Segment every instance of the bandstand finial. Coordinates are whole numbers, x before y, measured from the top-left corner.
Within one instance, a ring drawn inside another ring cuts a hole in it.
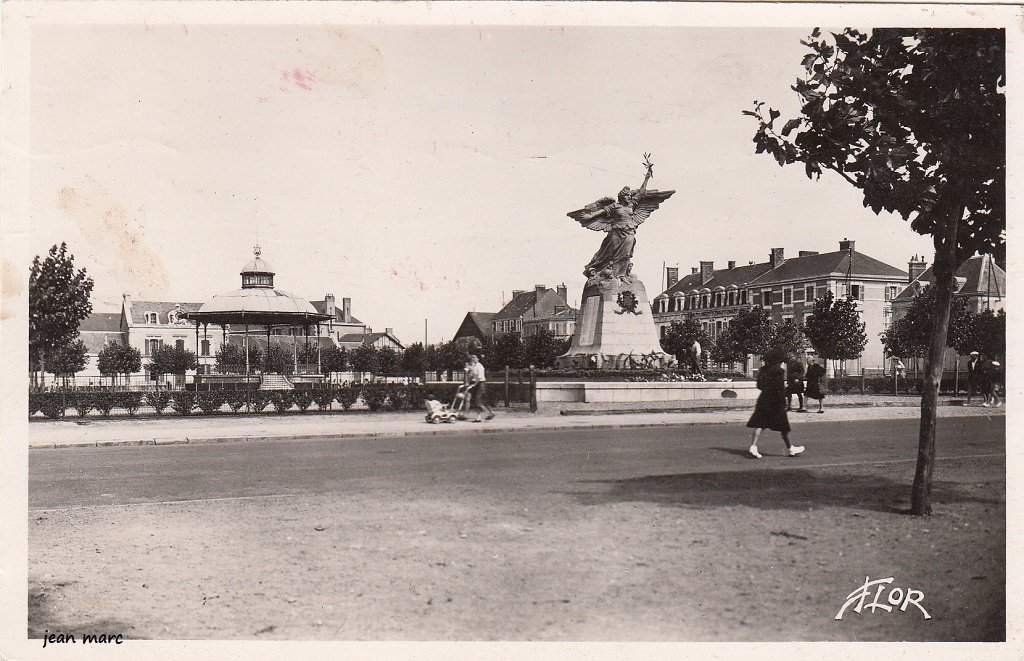
[[[255,257],[259,257],[261,254],[261,248],[258,243],[254,246],[254,253]]]

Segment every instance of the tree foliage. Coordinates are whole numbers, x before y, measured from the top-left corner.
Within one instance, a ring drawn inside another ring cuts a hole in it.
[[[348,371],[350,367],[349,354],[346,348],[332,345],[321,350],[321,371],[325,374],[329,374],[333,372],[341,372]]]
[[[37,255],[32,262],[29,279],[29,344],[30,356],[36,364],[47,352],[69,344],[77,337],[79,325],[92,311],[90,298],[94,283],[84,269],[76,270],[74,266],[74,256],[68,253],[66,244],[62,242],[59,247],[55,245],[51,247],[46,258],[42,259]]]
[[[184,375],[186,371],[195,369],[198,365],[196,354],[187,349],[169,346],[162,346],[151,356],[149,365],[151,373],[159,375],[167,374],[178,375]]]
[[[378,367],[379,373],[387,374],[397,372],[400,365],[400,357],[397,351],[390,347],[384,346],[376,349],[377,353]]]
[[[416,342],[407,347],[400,357],[400,366],[403,371],[412,372],[421,372],[427,370],[426,359],[426,349],[422,343]]]
[[[555,367],[557,358],[568,351],[570,343],[569,339],[559,338],[546,329],[540,329],[537,333],[528,337],[524,344],[525,362],[539,368],[548,368]]]
[[[816,300],[803,326],[803,332],[810,344],[821,358],[829,360],[854,360],[861,356],[868,340],[865,330],[866,325],[861,319],[856,302],[848,298],[835,299],[831,290]]]
[[[354,371],[376,373],[380,371],[380,362],[378,352],[374,347],[365,344],[357,347],[350,352],[350,362]]]
[[[787,356],[802,353],[809,344],[800,326],[788,321],[780,324],[771,323],[769,325],[762,356],[766,356],[769,352],[780,353]]]
[[[735,354],[744,356],[751,355],[763,355],[767,350],[771,332],[770,313],[761,306],[755,306],[740,311],[729,323],[726,339],[728,345]]]
[[[912,220],[912,228],[922,235],[945,236],[951,214],[961,207],[956,230],[957,265],[977,251],[1001,257],[1005,254],[1005,37],[1002,29],[877,29],[868,34],[852,29],[826,36],[816,29],[803,43],[810,51],[801,62],[806,73],[793,87],[801,102],[801,115],[775,128],[781,113],[758,101],[746,113],[758,119],[754,140],[757,152],[772,155],[780,165],[802,162],[808,177],[816,178],[829,169],[863,191],[863,204],[878,214],[882,209]]]
[[[514,369],[526,368],[527,364],[526,350],[523,341],[517,333],[505,333],[496,338],[493,348],[493,354],[490,358],[490,362],[487,366],[493,368],[499,368],[508,367]]]
[[[82,339],[75,339],[47,351],[45,361],[47,371],[56,376],[69,377],[84,369],[87,363],[87,349]]]
[[[215,359],[218,369],[223,373],[246,373],[246,351],[243,345],[228,343],[221,348],[216,354]],[[248,348],[249,368],[253,372],[261,367],[263,360],[263,351],[254,343],[250,343]]]
[[[703,328],[699,321],[690,316],[681,321],[675,321],[670,324],[660,342],[662,349],[680,360],[688,353],[694,341],[699,342],[703,350],[716,355],[713,351],[713,342],[711,337]]]
[[[919,356],[927,352],[934,330],[937,304],[936,289],[928,285],[914,297],[904,315],[894,321],[881,335],[885,354],[893,357]],[[946,340],[946,346],[956,349],[959,354],[966,355],[973,349],[973,321],[966,298],[955,298],[951,304]]]
[[[1006,315],[1004,309],[997,312],[986,310],[976,315],[972,315],[971,336],[973,349],[991,358],[1000,358],[1005,356],[1006,350]]]
[[[140,351],[134,347],[117,342],[113,342],[103,347],[98,355],[98,369],[101,374],[111,376],[122,374],[126,376],[141,370],[142,364]]]

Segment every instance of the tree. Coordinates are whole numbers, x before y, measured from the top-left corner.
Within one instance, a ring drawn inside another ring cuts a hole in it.
[[[659,342],[664,351],[676,357],[681,362],[695,341],[699,342],[703,350],[710,352],[715,355],[712,348],[713,341],[710,335],[704,331],[700,322],[688,315],[683,321],[674,321],[666,328],[664,336]],[[719,361],[723,362],[733,362],[731,361]]]
[[[396,372],[399,367],[400,357],[397,351],[390,347],[385,346],[377,349],[378,363],[378,369],[380,373],[389,374]]]
[[[140,371],[142,366],[140,350],[128,345],[115,342],[106,345],[98,354],[98,369],[101,374],[112,377],[121,374],[125,375],[126,384],[130,374]]]
[[[349,367],[349,357],[347,349],[332,345],[322,350],[321,355],[321,372],[325,374],[329,374],[333,372],[341,372],[348,371]]]
[[[1006,346],[1006,317],[1004,309],[994,313],[990,310],[986,310],[973,316],[973,333],[974,345],[978,351],[992,358],[1000,358],[1005,356]]]
[[[263,358],[263,369],[265,373],[290,374],[294,372],[294,364],[296,356],[291,352],[279,345],[270,345]]]
[[[377,351],[374,347],[363,344],[351,351],[350,356],[350,360],[353,370],[360,372],[378,373],[380,369],[380,363]]]
[[[169,346],[163,346],[158,348],[151,358],[150,363],[150,372],[159,375],[169,374],[174,375],[183,375],[189,370],[195,369],[198,364],[197,358],[195,353],[187,349]]]
[[[239,373],[244,374],[246,370],[246,352],[244,347],[236,344],[227,343],[217,353],[215,359],[219,371],[223,373]],[[254,371],[261,366],[263,358],[263,352],[255,343],[251,343],[248,348],[249,359],[248,363],[250,371]]]
[[[68,345],[77,337],[79,325],[92,311],[90,298],[94,283],[84,268],[77,271],[74,267],[74,255],[68,254],[66,244],[62,242],[59,247],[55,245],[51,247],[46,258],[42,260],[38,255],[34,258],[30,269],[29,284],[29,351],[31,364],[37,367],[40,372],[45,372],[46,353]]]
[[[936,315],[927,355],[927,379],[923,391],[917,465],[912,492],[912,514],[928,515],[935,453],[936,410],[956,268],[975,252],[1005,256],[1005,35],[1002,29],[899,29],[875,29],[870,35],[851,29],[826,37],[816,28],[803,44],[810,49],[801,62],[807,74],[792,86],[801,102],[801,114],[776,130],[775,123],[782,113],[758,101],[745,113],[756,118],[755,151],[773,156],[780,165],[802,162],[810,179],[830,170],[863,192],[863,203],[877,214],[883,210],[901,215],[917,233],[933,236]]]
[[[69,377],[84,369],[87,363],[87,349],[82,339],[76,339],[45,352],[45,362],[48,372],[63,378],[66,386]]]
[[[770,352],[780,352],[785,355],[800,354],[807,348],[808,342],[800,327],[790,321],[779,324],[769,323],[763,356]]]
[[[546,329],[540,329],[537,333],[528,337],[524,344],[524,356],[527,364],[540,368],[550,368],[555,367],[557,358],[568,351],[570,341],[566,339],[557,337]]]
[[[905,314],[890,325],[881,336],[886,355],[904,357],[917,357],[927,352],[934,330],[937,301],[935,288],[928,286],[915,295]],[[972,316],[967,307],[967,299],[959,298],[951,301],[946,336],[946,346],[953,348],[960,354],[966,354],[973,350],[973,329]]]
[[[728,327],[729,335],[727,339],[735,352],[741,352],[744,357],[748,355],[764,355],[768,347],[767,343],[771,335],[771,324],[769,312],[760,306],[755,306],[740,311],[730,322]]]
[[[739,332],[733,330],[731,325],[723,329],[718,335],[710,352],[712,360],[719,363],[733,363],[742,362],[746,371],[746,362],[749,355],[742,344]]]
[[[401,356],[400,362],[400,366],[403,371],[420,373],[427,369],[426,362],[426,350],[422,343],[416,342],[405,349]]]
[[[834,299],[832,291],[828,291],[816,300],[803,326],[803,333],[818,355],[824,360],[854,360],[861,356],[868,340],[865,330],[866,325],[861,320],[856,302],[849,298]]]
[[[499,336],[494,343],[493,354],[491,358],[493,365],[488,365],[488,367],[497,368],[510,367],[508,368],[519,369],[527,367],[525,347],[520,337],[517,333],[506,333]]]

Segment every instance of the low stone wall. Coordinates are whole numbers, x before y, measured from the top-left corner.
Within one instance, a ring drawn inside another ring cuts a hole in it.
[[[606,405],[610,403],[653,404],[660,406],[669,406],[674,403],[690,405],[700,402],[717,403],[756,399],[759,392],[753,381],[727,382],[542,382],[536,383],[536,401],[539,409],[556,408],[564,404],[584,404]]]

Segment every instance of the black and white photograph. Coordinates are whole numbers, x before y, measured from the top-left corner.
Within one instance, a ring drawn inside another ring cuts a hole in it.
[[[0,659],[268,658],[846,658],[863,652],[937,658],[1018,658],[1024,651],[1014,603],[1018,453],[1006,448],[1020,384],[1007,346],[1010,210],[1020,208],[1010,176],[1018,166],[1016,70],[1022,40],[1019,5],[536,2],[82,3],[11,1],[0,6],[0,175],[3,525],[10,537],[0,552]]]

